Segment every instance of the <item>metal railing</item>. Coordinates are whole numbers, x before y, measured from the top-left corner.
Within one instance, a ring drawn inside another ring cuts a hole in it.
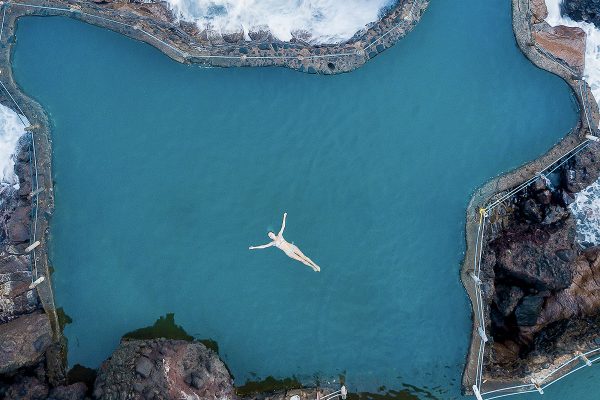
[[[532,183],[538,179],[542,179],[564,165],[576,155],[593,143],[597,141],[593,136],[587,136],[591,139],[586,138],[574,147],[549,163],[537,173],[524,182],[500,196],[485,207],[479,209],[479,220],[475,242],[473,269],[471,273],[475,288],[475,315],[478,334],[480,338],[476,369],[475,384],[472,388],[475,395],[479,400],[490,400],[524,393],[537,392],[543,394],[544,389],[584,367],[591,366],[600,360],[600,347],[592,349],[582,354],[577,354],[541,377],[529,383],[516,385],[488,391],[482,391],[483,379],[483,370],[485,362],[485,348],[488,341],[486,330],[485,311],[484,307],[481,274],[481,265],[486,229],[490,214],[495,208],[518,193],[525,189]],[[594,134],[597,130],[593,126],[590,120],[587,91],[583,91],[585,83],[580,81],[579,89],[584,111],[585,118],[590,132]],[[577,361],[585,361],[582,365],[575,366]]]
[[[337,57],[358,56],[367,57],[366,49],[367,50],[394,31],[402,27],[415,21],[414,14],[415,5],[423,3],[423,0],[413,0],[411,8],[406,17],[379,36],[372,42],[363,49],[358,49],[351,51],[322,54],[302,55],[235,55],[203,54],[202,51],[210,51],[210,48],[195,47],[195,51],[190,53],[183,51],[142,28],[137,24],[131,24],[102,16],[72,7],[68,8],[48,6],[21,2],[0,1],[0,5],[20,6],[29,8],[45,10],[64,13],[67,15],[82,15],[87,17],[133,29],[150,38],[155,42],[160,44],[166,47],[184,59],[188,59],[191,57],[202,59],[231,59],[243,61],[253,59],[278,59],[283,60],[302,59],[316,59]],[[193,45],[193,41],[190,41],[189,45]],[[177,28],[174,24],[172,27]]]

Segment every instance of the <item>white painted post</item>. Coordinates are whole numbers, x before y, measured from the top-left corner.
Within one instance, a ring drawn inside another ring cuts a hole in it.
[[[28,253],[35,249],[36,248],[41,244],[39,240],[33,243],[25,249],[25,252]]]
[[[589,368],[590,367],[592,366],[592,363],[584,354],[580,353],[579,356]]]
[[[474,271],[471,271],[469,274],[470,276],[474,281],[476,285],[481,285],[482,283],[480,279],[480,278],[475,275]]]
[[[348,394],[347,390],[345,386],[342,386],[341,389],[341,396],[343,400],[345,400],[347,398],[347,394]]]
[[[544,394],[544,392],[540,385],[538,383],[534,378],[531,378],[531,381],[534,386],[538,392],[542,395]]]
[[[46,188],[42,187],[34,191],[29,194],[28,197],[30,199],[39,194],[45,191],[45,189]]]
[[[592,135],[586,135],[585,137],[590,140],[597,142],[600,142],[600,138],[597,137]]]
[[[480,325],[477,329],[479,335],[484,342],[485,343],[489,342],[488,341],[488,338],[484,330]]]
[[[477,386],[475,385],[472,386],[473,392],[477,400],[483,400],[483,399],[479,390]]]
[[[33,289],[45,280],[44,276],[41,276],[29,285],[29,289],[31,290]]]

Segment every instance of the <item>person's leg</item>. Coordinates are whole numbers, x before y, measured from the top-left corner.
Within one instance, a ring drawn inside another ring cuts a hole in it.
[[[300,257],[297,253],[293,252],[295,253],[288,254],[289,257],[302,263],[308,266],[314,270],[315,269],[314,266],[307,262],[304,258]]]
[[[296,254],[303,259],[306,260],[305,264],[308,263],[307,265],[311,266],[316,272],[320,271],[320,267],[313,261],[308,257],[307,257],[296,245],[294,249],[296,253]]]

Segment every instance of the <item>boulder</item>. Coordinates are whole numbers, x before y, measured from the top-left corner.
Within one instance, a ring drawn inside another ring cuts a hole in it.
[[[46,314],[40,312],[36,312],[31,314],[23,315],[9,322],[0,325],[0,374],[7,374],[15,371],[20,368],[36,364],[42,359],[47,348],[52,342],[52,333],[49,319]]]
[[[7,388],[0,388],[0,395],[1,395],[4,390],[4,399],[25,400],[48,400],[48,386],[42,381],[36,377],[26,376],[17,377],[14,382],[10,384]]]
[[[532,18],[534,23],[539,23],[545,20],[548,14],[547,8],[544,0],[530,0],[530,9],[532,14]]]
[[[498,309],[504,317],[509,316],[514,310],[517,305],[524,296],[524,292],[521,288],[514,286],[509,287],[497,285],[496,290],[496,304]]]
[[[536,198],[539,203],[543,205],[547,205],[551,203],[552,199],[552,194],[549,190],[545,189],[536,194]]]
[[[31,219],[30,214],[31,209],[29,205],[24,205],[16,208],[12,213],[7,223],[7,234],[9,242],[14,243],[19,243],[28,242],[30,238],[30,223]]]
[[[545,216],[542,222],[542,224],[548,225],[553,224],[566,218],[569,216],[569,211],[558,205],[554,204],[547,207],[545,211]]]
[[[543,218],[543,214],[538,204],[532,199],[528,199],[522,203],[521,207],[521,211],[525,219],[531,222],[541,222]]]
[[[60,386],[52,389],[47,400],[84,400],[86,396],[87,388],[84,382],[80,382],[65,386]]]
[[[597,0],[564,0],[561,7],[561,12],[563,15],[567,15],[572,19],[576,21],[583,21],[593,23],[598,28],[600,28],[600,2]]]
[[[582,29],[577,27],[568,27],[560,25],[555,27],[546,27],[546,29],[532,32],[533,38],[538,45],[555,57],[563,61],[575,70],[577,73],[582,74],[585,66],[585,57],[586,35]]]
[[[518,326],[532,326],[536,325],[544,303],[544,297],[537,295],[533,295],[531,296],[525,296],[516,308],[515,313],[516,318]]]
[[[10,255],[0,259],[0,323],[9,321],[16,318],[20,315],[30,313],[39,308],[40,308],[38,297],[35,290],[29,290],[28,286],[31,282],[30,263],[29,256],[22,256]]]
[[[572,284],[567,288],[558,292],[548,299],[541,314],[540,323],[543,327],[554,322],[575,317],[586,317],[595,315],[600,313],[600,279],[596,278],[600,276],[600,257],[596,257],[594,261],[589,261],[589,254],[581,254],[573,264],[574,270]],[[600,248],[596,247],[592,249],[596,254],[600,253]]]
[[[515,226],[511,232],[495,241],[493,245],[496,253],[496,262],[497,275],[511,281],[520,282],[520,286],[532,288],[538,290],[559,290],[567,288],[572,282],[572,263],[564,262],[564,257],[557,255],[557,250],[570,250],[575,251],[575,223],[573,218],[569,217],[551,226],[543,225],[529,225],[523,224]]]
[[[126,339],[122,341],[117,349],[108,360],[103,363],[99,370],[94,389],[94,398],[108,400],[125,398],[130,399],[175,399],[186,398],[219,399],[227,400],[236,398],[233,380],[226,367],[216,354],[201,343],[167,339],[133,340]]]

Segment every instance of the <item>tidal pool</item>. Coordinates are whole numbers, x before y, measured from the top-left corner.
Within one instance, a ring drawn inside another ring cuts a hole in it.
[[[457,7],[453,1],[433,2],[419,25],[405,39],[357,71],[334,77],[307,75],[284,69],[203,69],[178,64],[151,47],[105,30],[63,18],[23,18],[19,23],[13,69],[18,83],[44,106],[52,119],[56,208],[51,224],[51,253],[57,302],[74,321],[64,329],[69,341],[69,363],[97,367],[113,350],[124,333],[150,324],[170,311],[190,335],[215,339],[238,384],[255,377],[294,375],[307,382],[337,380],[342,373],[352,390],[400,389],[409,384],[424,388],[438,398],[459,398],[460,378],[469,340],[471,308],[458,276],[464,249],[464,213],[472,191],[492,177],[541,155],[575,125],[578,114],[569,88],[562,80],[533,66],[518,50],[512,34],[509,1],[468,1]],[[250,252],[248,246],[267,242],[267,230],[278,230],[284,210],[288,212],[286,237],[322,266],[318,274],[273,249]],[[591,369],[547,390],[549,399],[586,382],[599,390],[598,372]]]

